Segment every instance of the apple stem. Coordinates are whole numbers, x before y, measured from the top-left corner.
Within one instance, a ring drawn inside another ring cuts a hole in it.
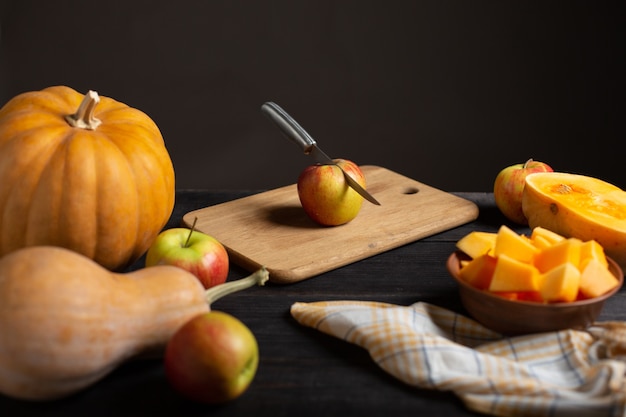
[[[529,163],[533,162],[533,159],[531,158],[529,159],[524,163],[523,168],[527,168],[529,164]]]
[[[264,265],[252,274],[247,277],[233,281],[222,283],[206,290],[205,295],[207,303],[210,305],[217,300],[229,294],[245,289],[249,288],[255,285],[262,286],[269,280],[269,273]]]
[[[196,225],[197,220],[197,216],[196,216],[191,227],[188,235],[184,245],[185,248],[189,247],[189,242],[190,240]]]

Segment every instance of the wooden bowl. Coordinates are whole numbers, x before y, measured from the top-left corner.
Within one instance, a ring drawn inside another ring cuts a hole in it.
[[[480,289],[475,288],[459,277],[460,261],[468,258],[463,252],[455,252],[447,259],[447,268],[449,272],[459,285],[460,297],[463,305],[467,311],[474,319],[490,329],[505,335],[517,335],[553,331],[565,329],[584,329],[590,326],[599,316],[607,299],[612,296],[621,288],[624,278],[623,272],[619,265],[612,259],[608,258],[610,272],[619,279],[619,286],[599,297],[571,302],[544,304],[538,302],[510,300]]]

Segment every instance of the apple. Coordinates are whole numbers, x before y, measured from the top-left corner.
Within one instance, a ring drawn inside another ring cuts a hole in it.
[[[145,263],[146,267],[157,265],[171,265],[179,267],[195,275],[203,285],[207,289],[226,281],[229,271],[229,257],[225,248],[218,240],[211,236],[190,228],[173,228],[161,232],[147,251]]]
[[[233,400],[245,392],[255,377],[259,361],[259,352],[257,340],[251,330],[239,319],[227,313],[219,311],[211,311],[191,318],[176,331],[167,344],[164,359],[164,365],[167,379],[173,388],[185,397],[201,403],[216,404]]]
[[[317,164],[306,167],[300,174],[297,181],[297,189],[299,198],[304,211],[313,221],[325,226],[335,226],[347,223],[357,217],[363,202],[363,197],[350,187],[345,180],[344,175],[338,166],[331,164]],[[334,161],[345,170],[347,174],[357,181],[365,189],[365,177],[361,170],[354,162],[344,159],[335,159]]]
[[[527,175],[537,172],[553,172],[553,170],[548,164],[530,159],[523,164],[517,164],[509,166],[501,170],[496,177],[494,184],[494,196],[496,204],[505,217],[514,222],[526,226],[528,222],[522,210],[522,197]]]

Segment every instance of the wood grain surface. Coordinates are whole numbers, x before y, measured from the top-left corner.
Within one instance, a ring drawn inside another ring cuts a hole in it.
[[[478,215],[478,208],[473,202],[429,186],[382,167],[369,165],[361,167],[366,177],[367,189],[382,203],[379,207],[364,201],[361,211],[353,221],[341,226],[327,227],[320,226],[308,218],[300,205],[295,184],[188,212],[183,217],[183,225],[190,227],[197,217],[196,229],[216,238],[228,249],[231,262],[251,271],[263,265],[270,271],[270,281],[277,283],[294,283],[452,228],[476,219]]]

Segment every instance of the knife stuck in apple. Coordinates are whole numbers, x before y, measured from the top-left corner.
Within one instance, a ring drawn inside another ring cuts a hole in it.
[[[348,185],[367,200],[376,205],[381,205],[378,201],[356,181],[349,175],[326,154],[318,147],[317,143],[290,115],[274,102],[267,102],[262,105],[262,110],[281,130],[288,138],[302,148],[305,154],[313,156],[316,161],[323,164],[332,164],[338,166],[341,170]]]

